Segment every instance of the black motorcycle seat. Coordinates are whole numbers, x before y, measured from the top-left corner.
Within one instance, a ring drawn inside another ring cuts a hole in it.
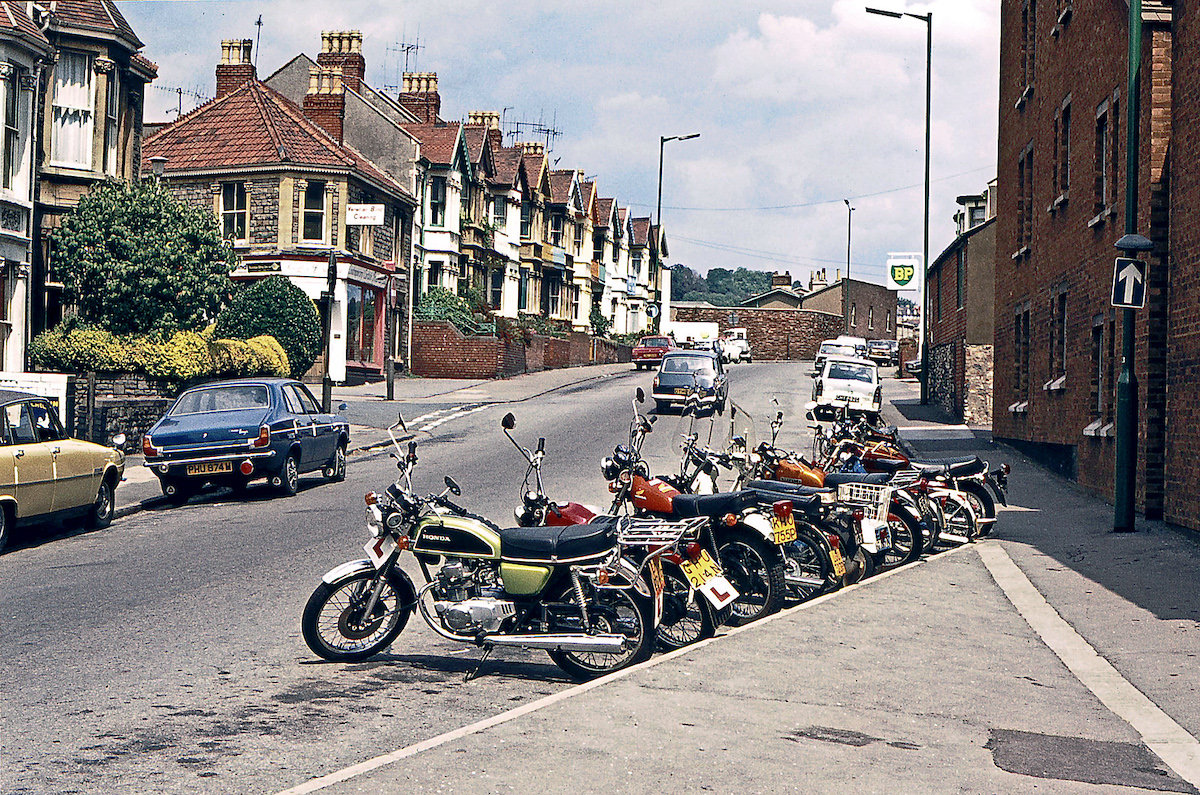
[[[804,513],[815,514],[820,512],[822,503],[820,493],[829,493],[832,490],[768,480],[756,480],[748,483],[746,488],[753,489],[756,493],[760,504],[771,504],[783,500],[787,500],[793,502],[793,510]]]
[[[559,527],[518,527],[501,530],[501,557],[506,560],[548,562],[572,561],[598,557],[616,545],[616,517],[597,517],[592,523]]]
[[[893,473],[909,467],[910,463],[904,459],[888,458],[872,458],[869,462],[870,466],[885,473]]]
[[[861,483],[879,485],[886,485],[892,477],[891,473],[884,472],[878,473],[833,472],[826,475],[824,480],[825,486],[834,487],[844,483]]]
[[[732,492],[709,495],[691,495],[683,494],[675,496],[672,501],[673,516],[679,518],[707,517],[714,518],[730,513],[738,514],[750,507],[757,505],[757,499],[754,493],[748,489]]]
[[[984,472],[987,465],[977,456],[967,456],[963,457],[912,461],[910,465],[921,472],[933,475],[947,474],[954,477],[966,477]]]

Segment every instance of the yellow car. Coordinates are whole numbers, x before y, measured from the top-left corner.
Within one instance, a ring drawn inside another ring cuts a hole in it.
[[[56,519],[84,518],[88,528],[101,528],[110,525],[115,512],[115,490],[123,475],[125,456],[120,450],[72,438],[65,431],[50,399],[22,392],[0,390],[0,409],[4,422],[0,423],[0,536],[0,551],[6,545],[14,526]],[[119,434],[113,438],[114,447],[124,443],[124,434]]]

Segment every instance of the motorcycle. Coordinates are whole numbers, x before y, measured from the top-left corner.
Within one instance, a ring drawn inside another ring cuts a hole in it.
[[[722,573],[707,550],[716,550],[706,521],[691,520],[689,531],[682,534],[660,553],[663,586],[661,619],[658,625],[658,644],[668,649],[675,649],[713,636],[718,628],[729,616],[728,605],[739,595]],[[518,523],[525,527],[545,526],[562,527],[597,521],[599,510],[574,502],[559,503],[548,499],[543,483],[541,467],[545,454],[545,438],[539,438],[534,451],[524,447],[512,435],[517,419],[509,412],[501,421],[503,432],[528,463],[522,483],[520,504],[514,511]],[[660,539],[643,539],[648,543],[639,545],[629,543],[623,548],[635,561],[657,550],[651,542],[664,546]]]
[[[461,488],[447,475],[443,492],[423,496],[414,490],[411,477],[418,460],[416,442],[410,440],[405,453],[394,431],[407,429],[402,416],[388,429],[400,475],[383,493],[366,494],[367,555],[328,570],[306,604],[301,620],[303,637],[314,654],[331,661],[365,660],[387,648],[405,627],[414,609],[440,637],[483,649],[477,672],[494,648],[542,649],[571,677],[582,680],[610,673],[649,658],[653,650],[657,600],[645,567],[621,556],[622,537],[645,531],[629,518],[615,518],[567,527],[504,529],[454,503],[447,495],[460,496]],[[418,589],[400,565],[401,554],[407,551],[416,557],[426,583]],[[687,528],[677,525],[668,530],[681,533]]]

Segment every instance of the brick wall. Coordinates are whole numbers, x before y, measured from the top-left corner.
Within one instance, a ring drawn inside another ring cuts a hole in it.
[[[167,411],[182,388],[179,384],[138,375],[87,374],[76,377],[69,386],[71,392],[70,401],[73,408],[73,435],[81,439],[107,445],[115,433],[125,433],[127,438],[123,448],[127,453],[140,452],[142,435]]]
[[[1115,377],[1096,377],[1098,349],[1106,364],[1120,355],[1121,312],[1114,319],[1110,304],[1115,241],[1124,234],[1125,151],[1127,134],[1127,4],[1076,2],[1074,15],[1064,24],[1057,23],[1054,4],[1037,3],[1033,37],[1036,46],[1032,75],[1023,70],[1022,10],[1034,7],[1019,0],[1002,0],[995,292],[993,430],[996,437],[1008,440],[1079,481],[1089,491],[1112,498],[1115,448],[1112,437],[1084,436],[1085,426],[1113,415]],[[1136,315],[1134,369],[1140,385],[1137,500],[1150,518],[1163,514],[1167,461],[1168,350],[1174,357],[1175,343],[1168,339],[1170,298],[1167,212],[1170,187],[1166,165],[1169,141],[1177,164],[1186,161],[1171,142],[1173,45],[1170,28],[1147,18],[1143,42],[1137,230],[1156,242],[1149,260],[1148,306]],[[1028,306],[1028,366],[1022,366],[1015,321]],[[1098,161],[1096,140],[1104,117],[1109,163]],[[1069,114],[1069,147],[1062,142],[1063,118]],[[1010,405],[1027,400],[1026,412],[1009,412]],[[1175,3],[1175,15],[1187,17],[1186,5]],[[1102,334],[1102,344],[1093,345],[1095,329]]]
[[[586,335],[573,335],[568,339],[531,335],[527,341],[519,339],[509,340],[492,336],[463,336],[452,324],[442,321],[414,321],[412,373],[424,377],[469,378],[487,379],[595,363],[629,362],[631,348],[605,340],[594,340]]]
[[[672,307],[672,320],[683,322],[716,322],[723,333],[727,328],[744,327],[752,349],[753,358],[757,360],[788,359],[813,359],[821,341],[838,336],[843,330],[843,317],[817,311],[779,308],[726,308]]]

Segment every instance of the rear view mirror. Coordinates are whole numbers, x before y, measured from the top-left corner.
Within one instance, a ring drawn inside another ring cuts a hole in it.
[[[111,440],[111,446],[118,449],[123,447],[127,438],[124,433],[116,433]]]
[[[636,391],[636,399],[638,403],[645,403],[645,395],[644,390],[639,386]]]
[[[502,418],[502,427],[506,430],[511,430],[515,428],[515,416],[510,411]]]
[[[447,487],[455,496],[459,496],[461,494],[461,490],[457,483],[451,477],[447,475],[444,480]]]

